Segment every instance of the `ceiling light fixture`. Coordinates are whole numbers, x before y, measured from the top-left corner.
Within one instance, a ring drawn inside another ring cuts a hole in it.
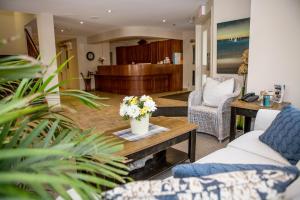
[[[162,22],[165,23],[166,23],[166,19],[163,19]]]
[[[83,24],[85,22],[81,21],[80,20],[80,24]]]
[[[110,9],[108,9],[107,12],[110,13],[113,11]]]

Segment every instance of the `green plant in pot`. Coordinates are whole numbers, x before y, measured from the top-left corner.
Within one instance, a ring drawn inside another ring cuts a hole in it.
[[[243,84],[241,92],[241,96],[244,96],[246,91],[246,83],[248,71],[248,61],[249,49],[245,49],[247,50],[244,50],[241,57],[242,61],[242,63],[239,68],[238,70],[238,74],[242,76],[243,76]],[[240,116],[237,119],[237,129],[242,130],[244,126],[244,117]]]
[[[241,59],[242,59],[242,63],[239,68],[238,70],[238,74],[242,76],[243,76],[243,83],[241,95],[243,95],[241,96],[245,95],[246,82],[247,78],[248,70],[248,61],[249,49],[247,49],[243,51]]]
[[[43,79],[44,74],[48,67],[39,61],[27,56],[13,56],[0,59],[0,183],[0,197],[8,199],[55,199],[58,195],[66,199],[71,198],[66,191],[72,187],[82,199],[92,199],[96,196],[100,196],[103,187],[113,188],[119,183],[126,183],[127,179],[128,169],[123,163],[125,158],[113,155],[124,147],[112,137],[89,130],[80,130],[71,119],[64,115],[63,110],[47,104],[46,97],[52,94],[56,94],[73,97],[78,99],[87,106],[97,109],[103,105],[99,102],[101,98],[86,92],[78,90],[65,90],[58,93],[56,90],[63,82],[51,87],[48,85],[56,75],[61,71],[68,61],[59,66],[57,70],[47,78]]]

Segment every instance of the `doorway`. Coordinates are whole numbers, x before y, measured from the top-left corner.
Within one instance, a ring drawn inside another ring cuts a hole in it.
[[[59,82],[67,82],[59,87],[62,89],[70,89],[69,82],[66,80],[69,80],[68,74],[69,68],[69,63],[67,63],[65,67],[63,69],[59,74]],[[65,61],[69,59],[68,50],[67,46],[65,45],[61,46],[60,45],[59,50],[60,54],[57,60],[59,66],[65,62]]]
[[[62,64],[67,60],[72,57],[63,69],[58,75],[59,81],[65,83],[59,88],[62,89],[79,89],[79,82],[78,63],[76,45],[76,41],[70,40],[71,41],[66,41],[62,42],[57,45],[57,49],[58,53],[60,53],[58,57],[57,58],[57,63],[59,67]]]

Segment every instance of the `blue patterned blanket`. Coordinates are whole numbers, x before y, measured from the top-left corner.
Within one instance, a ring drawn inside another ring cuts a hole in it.
[[[229,200],[236,199],[281,199],[283,196],[286,189],[299,175],[299,170],[295,167],[270,167],[266,169],[251,169],[227,172],[225,173],[217,173],[206,176],[183,178],[171,178],[163,180],[139,181],[126,184],[104,193],[103,196],[104,199],[154,199],[162,200],[185,199]]]

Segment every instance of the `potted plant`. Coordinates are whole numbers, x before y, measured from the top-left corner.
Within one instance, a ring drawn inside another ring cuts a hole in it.
[[[243,76],[243,85],[241,91],[241,96],[244,96],[246,91],[246,83],[248,71],[248,61],[249,49],[245,49],[247,50],[244,50],[241,57],[242,61],[242,63],[239,68],[238,70],[238,74],[242,76]],[[237,119],[237,129],[242,130],[243,130],[244,124],[244,117],[240,116]]]
[[[46,79],[44,75],[48,66],[33,58],[26,56],[14,56],[0,59],[0,175],[0,196],[5,199],[55,199],[58,195],[66,199],[71,199],[70,195],[67,190],[72,189],[83,199],[93,199],[100,196],[102,187],[114,188],[119,183],[126,183],[127,168],[123,163],[126,159],[113,154],[122,149],[121,143],[101,134],[92,134],[90,130],[80,130],[75,123],[54,106],[48,106],[44,100],[48,95],[55,94],[77,98],[87,106],[97,109],[102,104],[98,101],[102,98],[80,90],[73,90],[55,91],[62,83],[49,87],[49,83],[59,74],[66,64],[64,63]]]
[[[124,98],[122,104],[121,102],[120,110],[120,114],[125,120],[130,119],[130,124],[132,133],[137,134],[145,134],[148,132],[149,126],[149,119],[152,113],[153,112],[157,109],[156,106],[155,101],[154,103],[153,99],[149,96],[144,95],[140,97],[134,96],[128,96]]]
[[[247,49],[243,51],[241,59],[242,59],[242,63],[239,68],[238,70],[238,74],[242,76],[243,76],[243,84],[241,94],[242,96],[245,95],[246,82],[247,78],[248,70],[248,61],[249,49]]]

